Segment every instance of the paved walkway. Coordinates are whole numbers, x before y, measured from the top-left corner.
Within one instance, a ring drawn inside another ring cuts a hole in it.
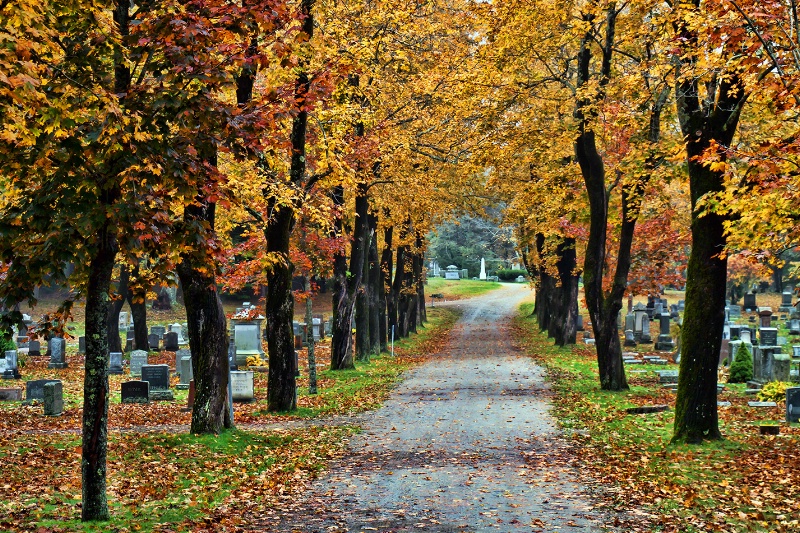
[[[508,324],[520,301],[530,294],[526,286],[506,286],[481,297],[456,303],[464,308],[464,314],[453,330],[447,347],[429,362],[409,373],[382,409],[363,418],[370,425],[350,442],[348,455],[332,467],[327,476],[317,481],[299,507],[281,515],[280,523],[261,523],[266,531],[295,532],[427,531],[431,532],[532,531],[587,532],[604,531],[584,489],[574,481],[575,476],[567,452],[548,413],[548,394],[541,369],[529,359],[514,354]]]

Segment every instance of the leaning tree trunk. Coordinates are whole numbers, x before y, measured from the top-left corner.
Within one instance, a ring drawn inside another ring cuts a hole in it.
[[[706,439],[713,440],[721,438],[717,412],[717,370],[723,330],[727,269],[727,259],[719,253],[725,250],[724,218],[716,213],[700,213],[697,209],[698,200],[722,191],[725,187],[722,172],[714,172],[702,162],[711,145],[730,146],[737,128],[742,108],[747,99],[738,71],[729,71],[719,76],[717,83],[706,88],[716,92],[709,97],[701,98],[700,81],[691,76],[685,76],[675,85],[678,116],[686,147],[692,211],[692,246],[687,269],[686,305],[681,332],[681,356],[675,411],[673,442],[699,443]],[[689,21],[701,4],[696,0],[693,7],[680,4],[686,18],[677,25],[681,46],[696,47],[698,38]],[[681,67],[694,67],[692,53],[681,57]],[[725,151],[719,154],[724,161]]]
[[[196,256],[185,252],[176,269],[185,294],[188,333],[195,386],[195,394],[190,432],[194,434],[219,433],[222,429],[233,425],[227,405],[227,398],[229,374],[227,322],[216,287],[215,274],[209,274],[208,262],[213,260],[203,254]],[[216,205],[198,197],[195,205],[186,206],[183,217],[191,225],[203,225],[213,230]]]
[[[117,297],[109,306],[109,312],[107,320],[107,326],[108,344],[109,352],[122,352],[123,349],[120,337],[119,324],[119,315],[128,297],[129,291],[129,280],[130,274],[127,266],[122,265],[120,269],[120,277],[117,292]]]
[[[109,515],[106,492],[108,411],[109,395],[108,370],[109,356],[107,330],[107,322],[111,303],[108,298],[118,245],[111,225],[107,222],[97,236],[97,252],[90,264],[86,295],[85,319],[86,351],[84,369],[84,396],[82,430],[82,498],[81,517],[82,521],[109,520]]]

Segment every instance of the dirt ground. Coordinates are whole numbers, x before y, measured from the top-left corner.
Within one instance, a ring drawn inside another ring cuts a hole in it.
[[[434,532],[527,531],[595,532],[608,530],[602,524],[612,522],[597,510],[587,487],[577,482],[576,466],[548,411],[548,390],[541,368],[513,352],[508,324],[519,302],[531,294],[527,286],[510,285],[481,297],[451,304],[464,307],[464,315],[452,332],[446,348],[427,363],[409,373],[382,409],[363,417],[364,432],[351,439],[348,453],[308,489],[303,500],[252,518],[251,528],[262,531],[293,532],[430,531]]]

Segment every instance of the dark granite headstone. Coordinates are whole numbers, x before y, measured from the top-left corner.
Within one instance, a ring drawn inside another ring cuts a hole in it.
[[[121,383],[121,403],[149,403],[149,383],[146,381],[130,381]]]
[[[756,311],[758,310],[756,302],[756,295],[753,293],[746,293],[743,298],[744,300],[743,307],[745,311]]]
[[[777,328],[762,327],[760,330],[759,344],[765,346],[773,346],[777,345]]]
[[[123,374],[122,361],[122,352],[110,352],[109,363],[109,374]]]
[[[148,337],[149,351],[160,351],[160,335],[151,333]]]
[[[44,386],[48,383],[52,383],[60,380],[46,379],[42,379],[38,380],[26,381],[25,398],[26,403],[29,403],[35,400],[42,401],[44,398]]]
[[[30,356],[41,356],[41,345],[40,341],[36,340],[30,340],[28,344],[29,349],[28,354]]]
[[[43,390],[44,415],[51,416],[61,416],[63,412],[63,389],[61,381],[54,381],[44,385]]]
[[[86,338],[85,336],[81,336],[78,338],[79,344],[78,352],[81,354],[85,354],[86,352]]]
[[[175,352],[179,349],[178,336],[178,332],[171,331],[164,334],[164,349],[167,351]]]
[[[54,337],[49,340],[49,350],[51,359],[48,368],[54,369],[60,369],[67,368],[67,364],[65,361],[65,354],[66,342],[64,338],[58,337]]]
[[[790,387],[786,389],[786,421],[791,423],[800,421],[800,387]]]
[[[142,381],[146,381],[150,383],[150,390],[164,390],[169,389],[169,366],[165,364],[160,364],[158,365],[143,365],[141,371]]]

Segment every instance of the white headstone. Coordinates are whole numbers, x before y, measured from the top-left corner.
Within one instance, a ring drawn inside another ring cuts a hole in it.
[[[487,278],[486,270],[485,265],[485,259],[481,257],[481,264],[479,278],[481,280],[486,280]]]

